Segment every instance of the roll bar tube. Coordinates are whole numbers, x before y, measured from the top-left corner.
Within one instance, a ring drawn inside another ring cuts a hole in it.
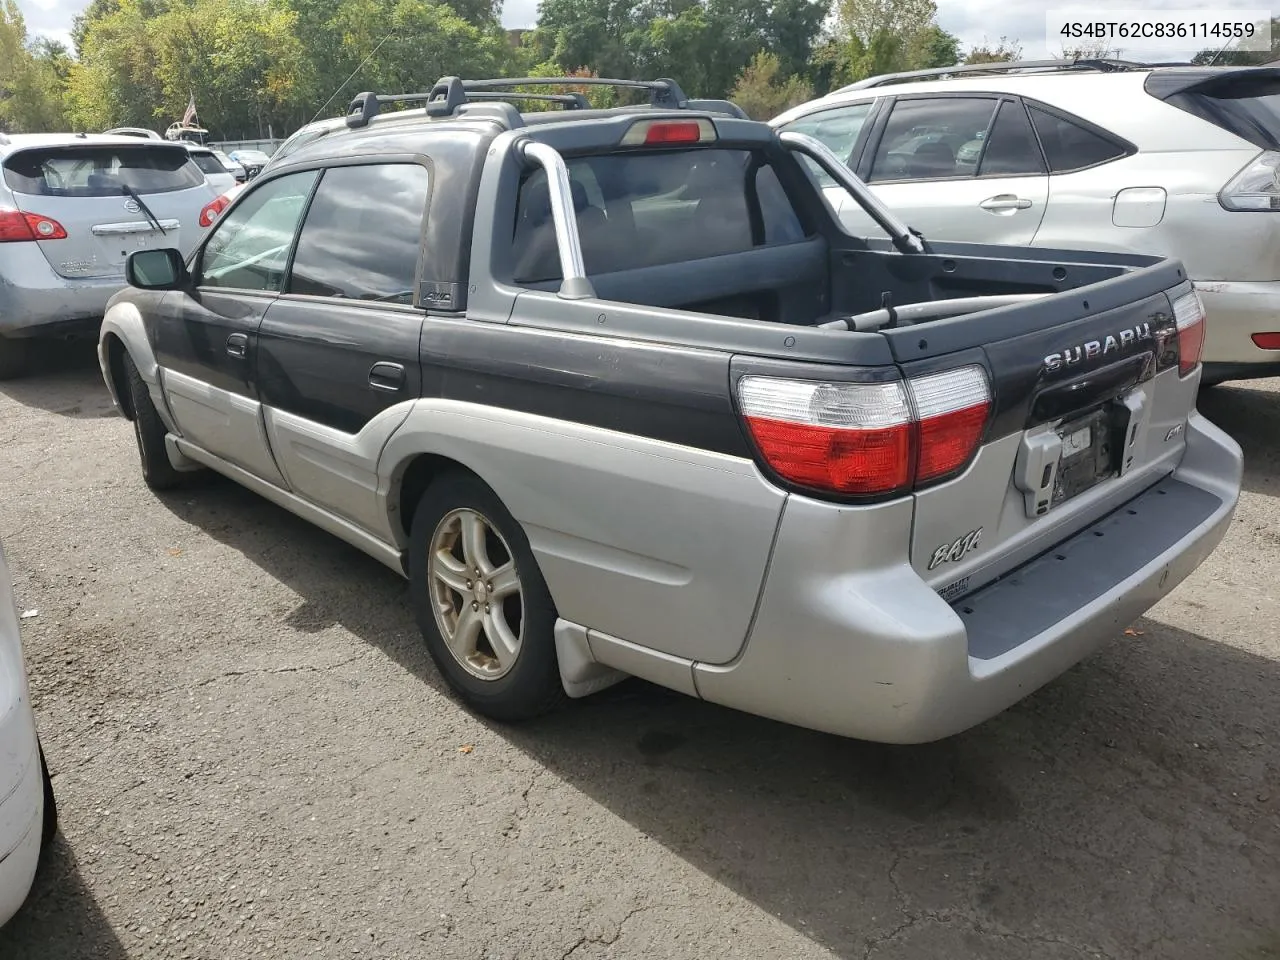
[[[518,148],[523,158],[542,167],[547,176],[550,202],[563,281],[557,295],[566,299],[587,299],[596,297],[594,288],[587,276],[572,194],[570,179],[564,159],[556,149],[544,143],[523,139]]]
[[[794,132],[784,132],[779,135],[780,140],[789,150],[807,155],[815,161],[853,197],[858,203],[886,232],[901,252],[923,253],[926,249],[922,238],[894,214],[872,193],[867,185],[848,168],[825,144],[810,136]]]

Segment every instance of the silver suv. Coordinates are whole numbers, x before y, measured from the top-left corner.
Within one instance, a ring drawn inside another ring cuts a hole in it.
[[[776,128],[813,135],[842,157],[888,206],[928,238],[1060,248],[1141,252],[1181,259],[1200,294],[1208,315],[1203,382],[1280,374],[1280,260],[1274,254],[1280,234],[1280,69],[1160,66],[1105,60],[992,64],[874,77],[786,112],[771,122]],[[837,197],[844,226],[862,236],[877,227],[856,205]],[[839,194],[828,178],[828,194]]]
[[[160,246],[191,250],[203,236],[214,217],[205,210],[218,194],[182,146],[127,135],[0,135],[0,380],[24,373],[30,337],[94,333],[110,296],[124,285],[124,261],[132,251]]]

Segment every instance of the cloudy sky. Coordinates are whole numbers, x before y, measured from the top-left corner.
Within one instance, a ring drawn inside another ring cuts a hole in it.
[[[1077,0],[937,0],[939,21],[943,27],[958,35],[966,45],[981,44],[985,38],[993,42],[1004,36],[1021,40],[1025,56],[1032,58],[1056,55],[1060,49],[1057,42],[1046,44],[1046,11],[1079,7],[1095,17],[1108,10],[1165,10],[1184,9],[1201,13],[1207,10],[1263,10],[1269,5],[1255,0],[1215,0],[1211,3],[1194,0],[1097,0],[1083,5]],[[31,32],[50,35],[70,44],[68,32],[74,17],[86,4],[88,0],[17,0]],[[536,18],[537,0],[506,0],[503,19],[508,27],[532,27]],[[1205,44],[1194,44],[1188,49],[1173,49],[1154,51],[1149,48],[1121,50],[1122,54],[1138,59],[1187,57]]]

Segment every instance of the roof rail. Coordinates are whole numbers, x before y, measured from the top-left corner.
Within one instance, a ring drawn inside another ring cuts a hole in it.
[[[954,66],[888,74],[872,77],[843,87],[833,92],[840,93],[888,85],[893,83],[960,75],[1008,73],[1022,71],[1051,71],[1084,70],[1102,72],[1118,72],[1149,69],[1160,67],[1193,65],[1185,62],[1150,63],[1104,58],[1080,58],[997,62],[976,64],[958,64]]]
[[[650,106],[684,110],[694,103],[703,104],[722,103],[718,101],[691,101],[675,81],[670,79],[643,81],[587,77],[536,77],[463,80],[457,77],[443,77],[427,92],[400,94],[361,93],[350,102],[345,120],[348,126],[354,128],[366,126],[376,116],[384,103],[425,102],[427,115],[434,117],[450,116],[463,103],[490,100],[530,100],[558,103],[569,109],[583,109],[590,106],[585,96],[577,92],[565,94],[538,94],[507,92],[499,88],[518,86],[606,86],[647,90],[650,95]],[[731,105],[739,115],[744,115],[735,105]]]

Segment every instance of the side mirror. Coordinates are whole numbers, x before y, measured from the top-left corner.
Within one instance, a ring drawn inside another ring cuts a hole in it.
[[[140,289],[165,290],[179,289],[189,282],[190,277],[180,251],[171,248],[136,251],[129,255],[126,262],[126,278],[129,284]]]

